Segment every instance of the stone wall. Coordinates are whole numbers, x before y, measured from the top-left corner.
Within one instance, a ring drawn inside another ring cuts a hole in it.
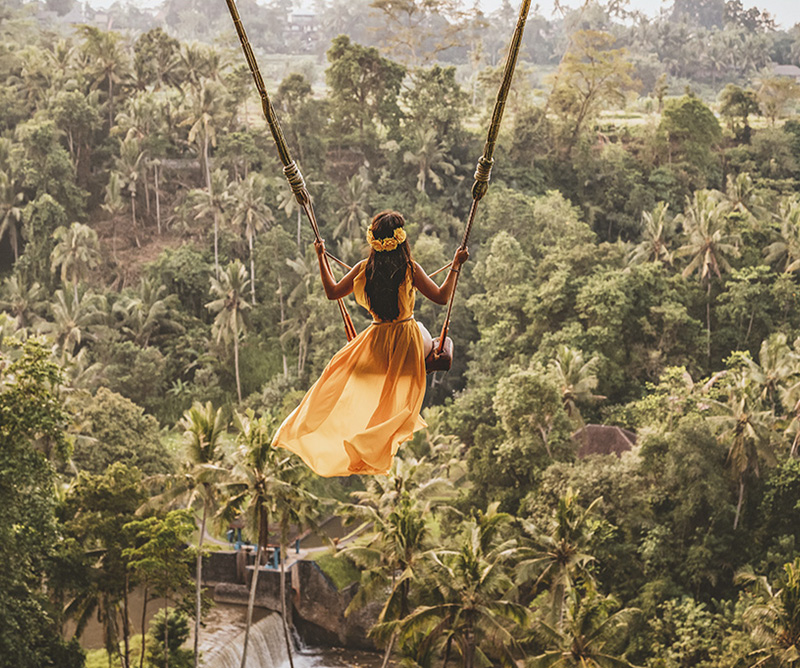
[[[359,585],[351,585],[340,592],[314,561],[295,561],[285,574],[286,579],[287,609],[291,610],[293,623],[304,642],[313,646],[337,646],[355,649],[375,649],[375,645],[367,637],[368,631],[377,618],[380,608],[378,604],[371,604],[345,617],[345,611]],[[240,577],[242,570],[242,554],[238,560],[235,552],[210,554],[203,562],[209,566],[208,572],[204,569],[204,584],[213,586],[214,600],[222,603],[247,605],[249,597],[249,588],[253,570],[252,564],[244,569],[244,577]],[[280,571],[263,567],[259,573],[255,599],[256,607],[280,612]]]

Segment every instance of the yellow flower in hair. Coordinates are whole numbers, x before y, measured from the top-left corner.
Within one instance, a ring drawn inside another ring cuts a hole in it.
[[[395,250],[399,244],[404,242],[407,237],[406,232],[401,228],[397,228],[395,229],[392,237],[381,239],[375,239],[373,233],[371,226],[367,232],[367,242],[376,252]]]

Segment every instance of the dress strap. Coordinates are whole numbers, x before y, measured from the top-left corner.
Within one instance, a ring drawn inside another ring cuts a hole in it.
[[[414,320],[414,316],[413,315],[401,320],[391,321],[376,321],[374,320],[370,323],[373,325],[396,324],[402,323]]]

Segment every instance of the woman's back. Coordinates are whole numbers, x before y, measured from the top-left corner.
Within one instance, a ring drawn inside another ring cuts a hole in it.
[[[413,282],[413,275],[409,266],[406,271],[405,277],[397,288],[398,316],[391,320],[384,320],[370,305],[370,300],[367,294],[367,263],[365,260],[361,265],[353,281],[353,292],[357,303],[370,312],[375,322],[395,322],[413,317],[415,301],[415,290]]]

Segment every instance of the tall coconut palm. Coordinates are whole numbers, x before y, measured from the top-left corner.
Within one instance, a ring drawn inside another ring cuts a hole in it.
[[[341,554],[350,557],[362,570],[361,586],[348,607],[348,613],[375,599],[385,599],[378,617],[377,637],[387,641],[384,664],[387,665],[398,629],[397,623],[410,613],[411,587],[416,582],[421,563],[432,546],[429,541],[429,532],[426,519],[452,488],[448,482],[440,478],[426,478],[427,467],[423,461],[397,457],[388,476],[369,478],[366,491],[353,493],[357,503],[343,505],[340,510],[350,521],[359,522],[360,528],[371,527],[367,537],[342,549]]]
[[[253,172],[243,181],[237,185],[233,198],[236,202],[231,224],[243,231],[248,243],[249,251],[251,299],[252,304],[256,304],[255,288],[254,241],[257,231],[265,229],[274,221],[272,212],[266,203],[265,195],[267,187],[267,179],[257,173]]]
[[[189,195],[195,215],[195,220],[212,218],[213,222],[214,242],[215,275],[218,279],[220,275],[219,258],[219,234],[220,226],[226,215],[231,204],[231,187],[226,170],[218,169],[209,175],[206,189],[190,191]]]
[[[54,294],[50,307],[54,321],[47,324],[43,329],[54,337],[57,345],[62,349],[62,359],[68,354],[74,354],[76,349],[87,336],[91,336],[90,329],[94,326],[102,323],[105,319],[104,300],[90,292],[86,292],[78,297],[74,296],[72,291],[59,289]]]
[[[212,146],[216,146],[216,131],[219,118],[224,110],[224,89],[218,84],[208,81],[204,81],[198,90],[193,92],[187,118],[181,124],[190,126],[188,142],[197,144],[209,199],[212,199],[212,180],[210,162],[210,150]],[[214,230],[215,270],[219,275],[218,246],[219,222],[218,212],[214,209]]]
[[[157,232],[161,233],[160,193],[159,174],[160,164],[159,156],[163,157],[166,140],[166,124],[165,111],[166,105],[150,92],[144,92],[126,100],[126,106],[116,117],[116,128],[124,135],[125,141],[134,139],[140,143],[142,150],[142,177],[148,214],[150,210],[149,184],[147,178],[147,170],[152,167],[153,177],[153,189],[155,197]]]
[[[120,331],[140,346],[147,347],[152,336],[159,331],[171,331],[178,332],[184,330],[171,316],[170,300],[175,297],[166,297],[166,286],[158,285],[151,279],[141,277],[138,289],[134,292],[128,291],[112,306],[112,315],[116,318]]]
[[[430,553],[431,569],[427,581],[423,584],[436,599],[431,605],[419,606],[400,623],[403,635],[421,631],[424,637],[419,646],[419,651],[424,652],[433,643],[443,647],[443,665],[447,665],[453,647],[460,653],[462,668],[473,668],[477,665],[492,665],[483,650],[491,645],[511,666],[518,658],[518,647],[513,629],[526,623],[528,615],[524,607],[506,598],[513,585],[503,566],[503,552],[509,547],[509,543],[500,541],[503,526],[508,522],[509,516],[497,513],[495,503],[487,512],[464,524],[464,529],[453,549],[444,549]]]
[[[59,271],[62,282],[72,284],[74,300],[78,302],[78,283],[87,276],[89,270],[97,266],[100,258],[98,247],[98,238],[96,232],[86,225],[74,221],[69,228],[59,227],[54,231],[53,236],[57,243],[51,253],[51,272]]]
[[[83,25],[80,30],[85,40],[81,48],[87,58],[88,72],[93,81],[93,86],[105,85],[107,96],[109,129],[114,125],[114,86],[123,83],[128,79],[130,72],[130,63],[122,43],[122,34],[117,32],[101,30],[93,26]]]
[[[11,245],[15,263],[18,259],[20,232],[18,227],[22,219],[22,209],[20,205],[23,201],[24,195],[21,190],[17,190],[10,176],[4,171],[0,171],[0,241],[7,237]]]
[[[428,181],[432,182],[436,190],[442,190],[443,186],[442,178],[439,173],[451,176],[455,173],[455,166],[447,161],[443,144],[439,141],[433,128],[417,128],[414,137],[413,148],[405,152],[403,158],[406,163],[414,165],[417,169],[417,190],[422,193],[426,193]]]
[[[121,175],[118,171],[112,170],[109,175],[109,180],[106,186],[104,196],[104,202],[100,208],[109,216],[112,227],[112,251],[114,260],[117,261],[117,223],[125,213],[126,205],[122,195],[122,187],[123,179]]]
[[[707,418],[718,429],[718,440],[728,446],[728,462],[738,486],[738,497],[733,527],[737,530],[744,501],[746,482],[749,475],[760,476],[761,463],[774,464],[775,460],[771,435],[771,412],[762,408],[759,398],[755,394],[753,384],[747,373],[740,371],[729,375],[728,397],[726,402],[714,402],[721,414]]]
[[[251,409],[243,415],[239,414],[235,416],[238,446],[235,463],[225,487],[227,500],[220,513],[223,518],[243,517],[249,530],[256,538],[257,547],[253,574],[251,580],[244,642],[242,651],[241,668],[246,668],[251,625],[259,572],[263,553],[267,546],[269,523],[276,512],[276,502],[279,494],[291,486],[286,480],[295,465],[285,451],[272,447],[271,442],[276,423],[269,415],[256,418]]]
[[[748,658],[754,661],[752,667],[771,666],[778,668],[796,668],[800,663],[800,557],[784,565],[784,573],[773,586],[764,576],[757,577],[750,573],[739,573],[736,579],[741,583],[751,585],[759,599],[745,610],[743,617],[744,621],[759,649],[751,653]]]
[[[360,238],[368,216],[367,209],[367,200],[371,185],[366,168],[362,168],[347,181],[346,186],[342,191],[341,196],[342,206],[335,212],[340,221],[334,231],[335,237]]]
[[[0,291],[0,310],[6,311],[14,317],[18,329],[23,330],[34,327],[42,320],[41,315],[46,310],[46,292],[38,282],[29,283],[21,274],[17,273],[6,278]]]
[[[184,430],[187,447],[189,470],[186,477],[191,479],[191,489],[187,503],[188,508],[198,503],[202,506],[202,515],[198,541],[196,565],[196,599],[194,645],[194,662],[195,668],[199,667],[199,642],[202,607],[202,550],[209,514],[213,512],[218,504],[218,496],[224,471],[221,467],[222,460],[221,439],[227,426],[221,408],[215,410],[209,401],[205,406],[196,403],[185,413],[179,424]]]
[[[783,200],[780,204],[777,218],[780,228],[776,240],[764,249],[765,261],[783,268],[783,272],[794,272],[800,270],[800,198],[793,197]]]
[[[302,210],[293,193],[290,186],[286,180],[281,178],[278,184],[278,208],[284,211],[285,215],[290,219],[296,215],[296,240],[298,252],[301,253],[302,241]]]
[[[120,154],[116,161],[115,169],[121,180],[121,188],[127,191],[130,199],[131,219],[134,236],[137,247],[141,246],[138,234],[136,207],[139,180],[142,175],[144,153],[138,139],[131,137],[124,140],[120,146]]]
[[[707,190],[697,190],[692,199],[687,198],[684,213],[677,218],[683,225],[687,238],[686,243],[677,250],[677,256],[689,256],[689,263],[683,271],[683,276],[687,277],[696,272],[707,291],[706,315],[707,325],[707,360],[711,358],[711,283],[713,276],[720,278],[723,271],[730,271],[729,257],[737,257],[739,253],[738,245],[740,241],[739,235],[728,233],[725,216],[727,204],[721,201],[718,193]]]
[[[241,404],[242,399],[239,362],[239,341],[246,331],[246,315],[251,306],[247,301],[245,295],[248,289],[249,281],[245,267],[240,261],[236,260],[227,267],[221,274],[219,279],[211,277],[211,294],[217,298],[205,305],[215,315],[214,328],[216,335],[216,339],[218,343],[222,341],[233,344],[236,383],[238,400]]]
[[[551,373],[561,392],[563,405],[568,415],[580,428],[584,422],[577,404],[592,402],[605,399],[604,395],[597,395],[592,392],[597,387],[598,381],[595,371],[599,360],[596,356],[585,362],[582,352],[564,345],[558,345],[556,355],[550,366]]]
[[[757,363],[748,357],[744,357],[745,367],[745,372],[748,382],[752,384],[754,392],[760,402],[767,402],[774,413],[780,409],[781,400],[791,383],[792,378],[798,374],[798,354],[789,347],[786,335],[782,333],[773,333],[770,337],[762,342]]]
[[[590,569],[595,560],[590,551],[598,526],[592,517],[601,499],[596,499],[585,509],[580,506],[576,493],[569,491],[559,499],[558,506],[547,530],[543,531],[529,522],[523,522],[522,527],[527,537],[525,543],[513,552],[517,563],[515,571],[517,585],[532,583],[531,595],[534,596],[544,589],[549,590],[550,607],[549,623],[558,630],[562,628],[568,595],[580,584],[592,584],[594,579]]]
[[[541,645],[547,648],[545,652],[529,659],[524,664],[526,668],[633,668],[632,664],[618,655],[614,648],[619,647],[635,616],[639,614],[638,610],[628,608],[613,612],[618,603],[611,597],[603,597],[591,588],[584,592],[574,589],[569,592],[565,623],[559,629],[543,621],[535,621],[533,634]]]
[[[668,216],[668,202],[659,202],[652,212],[642,212],[643,229],[641,242],[632,248],[628,257],[628,264],[633,265],[648,262],[661,262],[671,266],[673,262],[673,252],[669,249],[670,239],[673,233],[672,224]]]
[[[309,470],[295,458],[291,458],[279,470],[283,484],[275,489],[275,503],[279,537],[280,591],[282,617],[285,641],[290,668],[294,668],[288,621],[289,617],[286,608],[286,557],[289,548],[290,528],[300,529],[307,527],[318,530],[317,520],[320,510],[320,500],[302,487],[303,480],[308,477]]]

